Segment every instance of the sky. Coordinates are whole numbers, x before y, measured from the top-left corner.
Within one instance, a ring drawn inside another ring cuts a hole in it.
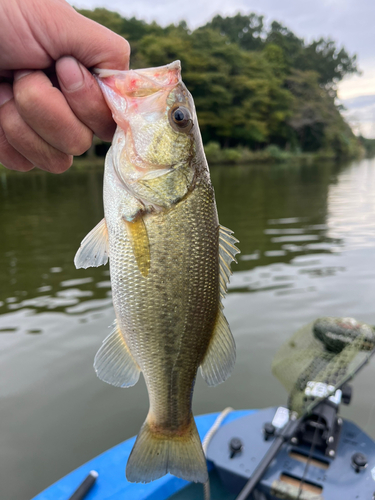
[[[357,54],[362,76],[348,76],[339,86],[339,100],[347,108],[345,115],[355,131],[367,137],[375,137],[375,0],[157,0],[138,0],[130,2],[123,0],[68,0],[71,4],[78,8],[94,9],[96,7],[103,7],[118,12],[124,17],[135,17],[150,22],[154,20],[163,26],[172,23],[177,23],[181,20],[186,20],[190,28],[195,28],[206,23],[215,15],[230,16],[240,12],[245,15],[253,12],[264,16],[267,23],[276,19],[308,42],[321,36],[332,38],[339,47],[343,45],[350,55]]]

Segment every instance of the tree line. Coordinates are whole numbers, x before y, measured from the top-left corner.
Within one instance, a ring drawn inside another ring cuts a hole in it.
[[[80,13],[104,25],[127,39],[132,47],[131,68],[159,66],[180,58],[182,64],[183,80],[194,97],[204,144],[217,143],[223,148],[247,147],[252,150],[262,150],[273,144],[286,151],[318,152],[327,151],[337,157],[353,156],[358,150],[359,143],[340,113],[340,107],[335,104],[337,84],[348,74],[359,73],[356,55],[351,55],[329,38],[319,38],[308,43],[277,21],[265,25],[263,16],[254,14],[226,17],[216,16],[205,25],[191,31],[184,20],[177,25],[162,27],[155,22],[150,23],[134,18],[127,19],[117,13],[98,8],[92,11],[80,9]]]

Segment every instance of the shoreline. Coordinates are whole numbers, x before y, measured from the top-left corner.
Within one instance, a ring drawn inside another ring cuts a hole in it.
[[[219,144],[215,143],[210,143],[204,146],[207,160],[209,166],[224,165],[264,165],[289,164],[293,165],[298,164],[312,164],[317,161],[342,162],[365,158],[371,158],[375,156],[374,151],[369,151],[374,154],[365,154],[368,152],[362,147],[358,147],[354,154],[338,156],[331,150],[322,150],[314,152],[296,152],[286,151],[273,144],[262,150],[254,151],[244,147],[230,148],[220,148]],[[74,157],[73,166],[79,169],[94,168],[104,167],[105,155],[97,155],[92,151],[81,156]],[[15,170],[7,169],[0,162],[0,167],[4,168],[3,172],[19,172]]]

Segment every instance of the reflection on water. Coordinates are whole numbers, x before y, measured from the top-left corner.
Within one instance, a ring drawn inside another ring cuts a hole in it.
[[[27,309],[31,313],[36,314],[52,310],[70,314],[74,312],[74,307],[87,301],[92,303],[92,310],[101,305],[96,301],[110,298],[110,285],[108,279],[108,271],[103,269],[93,269],[86,273],[74,270],[72,260],[75,251],[88,228],[102,218],[101,192],[102,188],[102,175],[100,171],[84,173],[69,173],[63,176],[47,176],[41,172],[33,172],[29,177],[14,173],[8,174],[1,170],[0,207],[1,213],[0,230],[3,235],[0,254],[0,314]],[[107,280],[107,286],[102,285]],[[109,304],[110,300],[103,301]]]
[[[373,248],[375,244],[375,170],[373,167],[373,162],[367,161],[359,164],[355,163],[347,170],[340,175],[340,182],[332,187],[329,192],[328,203],[329,210],[327,223],[329,235],[334,238],[338,237],[342,239],[346,249],[359,249],[367,247]]]
[[[77,171],[73,169],[60,177],[38,172],[23,174],[0,172],[0,403],[0,497],[12,500],[28,498],[86,460],[138,431],[147,411],[148,402],[143,380],[130,390],[115,389],[99,381],[92,370],[92,360],[113,319],[108,267],[75,271],[73,258],[81,240],[102,217],[102,174],[100,170]],[[375,272],[375,161],[365,160],[348,165],[219,167],[212,171],[221,223],[234,230],[242,252],[231,281],[225,307],[238,347],[238,358],[234,374],[227,382],[214,389],[208,388],[198,376],[194,400],[195,413],[217,411],[229,405],[238,408],[285,404],[287,397],[270,373],[271,361],[279,346],[300,326],[321,315],[350,315],[374,324]],[[375,437],[375,416],[373,412],[375,367],[370,366],[356,379],[353,405],[345,413]]]

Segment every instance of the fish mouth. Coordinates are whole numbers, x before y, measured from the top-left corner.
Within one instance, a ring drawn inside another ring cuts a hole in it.
[[[164,66],[158,67],[124,71],[107,69],[94,68],[93,72],[101,81],[106,80],[105,84],[109,86],[116,92],[129,97],[141,97],[146,96],[161,90],[165,91],[168,87],[172,87],[181,82],[181,64],[179,60],[173,62]]]
[[[160,196],[153,193],[157,177],[168,176],[180,166],[178,158],[172,154],[160,158],[152,152],[154,147],[165,138],[164,126],[169,130],[170,124],[164,114],[169,112],[171,94],[174,88],[182,86],[182,90],[176,90],[178,96],[182,93],[184,86],[181,79],[181,66],[180,61],[175,61],[170,64],[159,67],[123,71],[107,69],[94,69],[94,74],[102,90],[107,103],[118,126],[116,134],[112,142],[114,163],[114,169],[117,177],[126,190],[130,194],[146,207],[152,205],[154,210],[160,210],[159,201]],[[160,139],[153,135],[153,123],[160,119],[165,123],[159,131]],[[140,129],[144,135],[141,142],[138,136]],[[153,201],[145,199],[149,193]],[[136,188],[139,182],[141,187]]]
[[[171,90],[182,82],[181,77],[181,64],[178,60],[164,66],[125,71],[95,68],[93,71],[102,90],[116,122],[124,132],[126,145],[121,154],[127,165],[138,173],[154,171],[159,170],[167,171],[173,169],[174,165],[153,163],[146,159],[137,151],[135,139],[127,115],[133,113],[160,114],[167,106],[167,99]],[[121,179],[121,173],[118,172]]]

